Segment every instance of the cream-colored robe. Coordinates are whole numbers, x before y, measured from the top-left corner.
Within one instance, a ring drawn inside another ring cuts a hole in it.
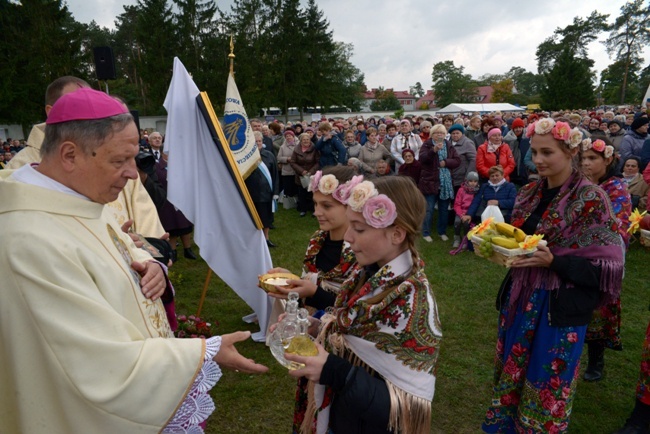
[[[159,238],[164,235],[165,231],[160,221],[155,205],[140,180],[129,180],[122,191],[114,202],[109,203],[105,211],[108,215],[112,215],[121,226],[128,220],[134,220],[131,230],[146,237]],[[27,140],[28,146],[16,154],[8,164],[6,169],[17,169],[27,164],[41,162],[40,150],[44,137],[45,123],[34,125]]]
[[[189,390],[202,365],[205,349],[203,339],[169,339],[169,328],[162,303],[145,299],[138,282],[131,272],[128,261],[149,259],[114,222],[109,223],[101,217],[104,206],[66,194],[13,181],[8,170],[0,174],[0,226],[4,232],[0,244],[0,273],[2,277],[0,311],[0,433],[58,434],[83,433],[157,433],[168,423]]]

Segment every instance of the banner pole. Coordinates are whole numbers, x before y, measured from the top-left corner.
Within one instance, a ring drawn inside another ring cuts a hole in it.
[[[205,300],[209,283],[210,283],[211,277],[213,272],[212,272],[211,268],[209,268],[204,285],[199,303],[199,304],[196,315],[198,317],[202,316],[201,315],[203,304]]]

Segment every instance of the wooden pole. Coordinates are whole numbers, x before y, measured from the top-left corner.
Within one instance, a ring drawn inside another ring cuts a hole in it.
[[[207,274],[199,304],[196,316],[200,317],[202,310],[203,304],[207,295],[207,291],[211,278],[213,271],[209,268],[208,274]],[[230,74],[234,76],[234,57],[235,59],[234,50],[234,46],[233,37],[231,34],[230,43],[230,53],[228,56],[230,60]]]
[[[207,274],[202,293],[196,315],[198,317],[202,316],[201,315],[203,304],[205,300],[207,293],[207,291],[211,278],[213,271],[209,268],[208,274]]]

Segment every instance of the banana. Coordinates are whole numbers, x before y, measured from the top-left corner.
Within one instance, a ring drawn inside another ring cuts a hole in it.
[[[498,232],[504,235],[509,236],[513,236],[515,227],[511,225],[506,223],[502,223],[498,222],[499,223],[494,223],[495,228],[499,231]]]
[[[496,228],[498,232],[502,234],[515,239],[518,243],[523,242],[526,236],[525,232],[518,228],[506,223],[495,223]]]
[[[519,248],[519,243],[513,238],[504,237],[500,236],[496,236],[491,239],[492,244],[503,247],[509,249],[515,249]]]

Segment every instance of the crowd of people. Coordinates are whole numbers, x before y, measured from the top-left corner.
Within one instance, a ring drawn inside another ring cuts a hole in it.
[[[424,259],[417,249],[418,238],[431,243],[433,222],[439,242],[447,243],[449,227],[453,226],[453,249],[469,248],[464,236],[490,206],[496,206],[504,219],[527,234],[543,234],[547,244],[513,262],[497,294],[498,323],[494,383],[482,427],[485,432],[567,432],[578,380],[580,357],[586,343],[588,357],[585,381],[602,380],[606,349],[620,350],[620,298],[632,208],[648,206],[650,144],[647,113],[639,109],[630,113],[592,111],[522,114],[500,113],[434,117],[324,119],[309,123],[250,120],[263,162],[245,181],[263,224],[268,247],[276,246],[268,237],[276,201],[316,218],[319,226],[307,245],[301,278],[272,294],[280,303],[294,290],[311,310],[310,331],[317,344],[318,356],[284,355],[304,367],[290,372],[297,380],[293,433],[429,433],[442,331],[434,291],[426,276]],[[127,107],[118,99],[93,90],[83,80],[64,76],[46,90],[46,123],[35,126],[24,148],[12,156],[0,174],[0,193],[18,199],[0,204],[0,222],[9,234],[0,247],[4,275],[10,275],[0,309],[0,363],[7,367],[0,376],[0,432],[79,432],[94,426],[98,432],[198,432],[214,407],[207,393],[220,377],[220,366],[257,374],[268,369],[239,354],[234,345],[249,335],[239,332],[207,339],[171,339],[174,322],[173,290],[166,268],[177,260],[176,239],[187,259],[197,258],[191,248],[192,225],[166,198],[166,157],[161,133],[138,131]],[[620,434],[643,433],[650,431],[650,377],[641,369],[634,410]],[[643,349],[643,363],[650,363],[650,326]],[[34,244],[46,253],[43,260],[33,256]],[[93,372],[98,364],[106,368],[100,377]],[[268,272],[288,272],[279,266]],[[35,402],[40,412],[30,414]]]
[[[24,149],[26,145],[25,140],[21,140],[9,138],[6,139],[0,138],[0,169],[4,169],[6,166],[17,153]]]
[[[565,432],[568,428],[583,346],[587,347],[588,365],[583,377],[585,381],[600,381],[603,377],[605,349],[620,350],[621,298],[625,252],[632,238],[628,232],[633,206],[646,210],[648,195],[650,144],[647,113],[640,110],[631,115],[595,112],[583,113],[496,114],[423,119],[323,120],[315,125],[317,134],[305,136],[305,144],[317,151],[309,166],[284,180],[304,191],[297,203],[314,199],[320,230],[314,235],[307,250],[303,280],[290,282],[308,305],[335,312],[334,320],[316,313],[314,336],[323,346],[317,359],[287,355],[288,359],[305,364],[305,368],[291,373],[299,379],[293,432],[319,432],[319,411],[328,408],[329,427],[336,432],[402,432],[399,422],[386,417],[399,414],[411,390],[394,385],[393,378],[379,369],[381,356],[363,351],[363,340],[374,342],[367,334],[356,334],[345,323],[359,314],[354,295],[361,284],[334,267],[343,263],[345,249],[350,247],[359,267],[373,275],[363,282],[381,281],[386,262],[366,262],[367,249],[354,235],[384,228],[358,207],[352,208],[344,192],[355,191],[356,178],[368,180],[379,189],[387,179],[407,179],[418,197],[409,199],[420,215],[419,232],[425,241],[432,242],[431,227],[435,219],[439,240],[447,241],[448,224],[454,222],[454,247],[464,249],[462,241],[471,224],[480,222],[486,206],[497,205],[504,219],[529,234],[543,234],[548,244],[529,257],[514,261],[497,297],[499,324],[493,395],[482,427],[485,432]],[[646,433],[650,427],[650,406],[647,397],[647,379],[641,371],[637,404],[621,433]],[[387,314],[391,306],[380,302],[403,289],[401,282],[390,288],[374,283],[358,294],[371,300],[364,308]],[[368,147],[375,155],[382,145],[381,157],[371,167],[363,156]],[[288,137],[295,128],[310,131],[311,126],[277,123]],[[338,284],[320,286],[319,276],[338,277]],[[380,315],[372,317],[377,328],[390,335]],[[331,393],[328,398],[315,398],[307,392],[313,389]],[[441,332],[433,326],[436,345],[429,350],[434,360]],[[359,376],[360,367],[375,378],[371,381]],[[369,394],[379,399],[371,403],[358,398]],[[328,230],[335,221],[339,225],[334,238]],[[380,143],[375,136],[380,128],[386,134]],[[413,264],[423,261],[414,249]],[[279,289],[278,298],[284,298],[289,289]],[[344,176],[340,170],[346,165],[352,170]],[[338,206],[340,216],[334,219],[331,214]],[[347,204],[347,223],[341,216]],[[300,178],[310,176],[311,182],[302,183]],[[396,376],[414,374],[406,369]],[[595,118],[599,128],[589,128]]]
[[[650,172],[643,174],[650,157],[650,140],[647,135],[648,117],[643,111],[628,109],[619,112],[599,110],[589,111],[523,114],[519,113],[464,114],[433,117],[412,116],[399,120],[371,117],[366,120],[354,117],[305,122],[270,121],[267,129],[262,121],[255,119],[250,124],[270,142],[269,149],[276,153],[280,198],[287,208],[295,206],[302,217],[314,211],[307,178],[320,169],[336,165],[348,165],[358,174],[370,179],[393,175],[410,176],[428,201],[422,236],[428,242],[432,242],[430,226],[436,213],[436,233],[442,241],[448,241],[447,224],[458,226],[457,213],[462,212],[459,220],[476,223],[488,205],[498,205],[506,221],[510,219],[517,189],[540,178],[533,160],[530,140],[524,130],[537,119],[550,118],[562,121],[582,132],[583,138],[598,139],[613,147],[615,164],[610,173],[625,181],[634,207],[645,211],[648,201],[648,187]],[[469,205],[455,207],[461,188],[472,173],[478,173],[479,184],[471,203],[464,194],[461,201]],[[453,247],[457,248],[463,242],[459,233],[454,235]]]

